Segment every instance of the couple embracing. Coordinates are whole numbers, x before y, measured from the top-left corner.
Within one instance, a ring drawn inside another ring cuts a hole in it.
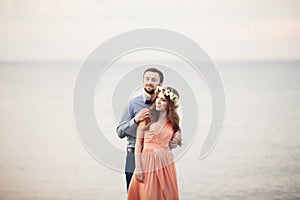
[[[118,136],[121,138],[127,137],[128,143],[125,170],[126,180],[128,193],[127,200],[148,200],[152,199],[161,200],[171,199],[174,200],[179,199],[177,178],[173,155],[171,150],[181,144],[181,134],[179,124],[179,117],[177,111],[179,95],[176,89],[170,87],[166,87],[162,85],[164,77],[162,72],[155,68],[147,68],[143,74],[143,82],[144,90],[143,94],[130,100],[121,119],[120,123],[117,127]]]

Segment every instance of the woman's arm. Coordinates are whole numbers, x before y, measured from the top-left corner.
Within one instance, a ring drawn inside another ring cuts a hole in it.
[[[144,139],[144,133],[145,121],[141,121],[143,122],[140,122],[137,128],[136,138],[135,151],[135,177],[138,181],[143,182],[144,180],[144,174],[141,161],[141,156]]]

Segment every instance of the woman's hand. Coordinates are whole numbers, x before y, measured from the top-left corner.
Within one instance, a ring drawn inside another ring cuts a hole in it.
[[[137,172],[134,174],[136,179],[140,182],[143,183],[144,181],[144,177],[145,179],[144,174],[143,172]]]

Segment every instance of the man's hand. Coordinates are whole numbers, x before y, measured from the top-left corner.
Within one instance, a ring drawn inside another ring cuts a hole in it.
[[[179,142],[180,140],[181,142],[181,134],[178,130],[174,135],[173,139],[169,142],[169,148],[172,149],[176,148]]]
[[[170,141],[169,144],[170,149],[173,149],[177,147],[178,143],[178,141],[174,141],[174,139]]]
[[[134,118],[135,123],[139,123],[139,122],[143,121],[149,117],[150,115],[149,116],[150,110],[147,108],[145,108],[141,110],[140,111]]]

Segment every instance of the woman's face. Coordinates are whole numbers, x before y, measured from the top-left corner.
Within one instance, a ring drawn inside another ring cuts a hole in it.
[[[159,111],[166,111],[167,109],[168,104],[165,96],[160,92],[157,97],[156,100],[156,110]]]

